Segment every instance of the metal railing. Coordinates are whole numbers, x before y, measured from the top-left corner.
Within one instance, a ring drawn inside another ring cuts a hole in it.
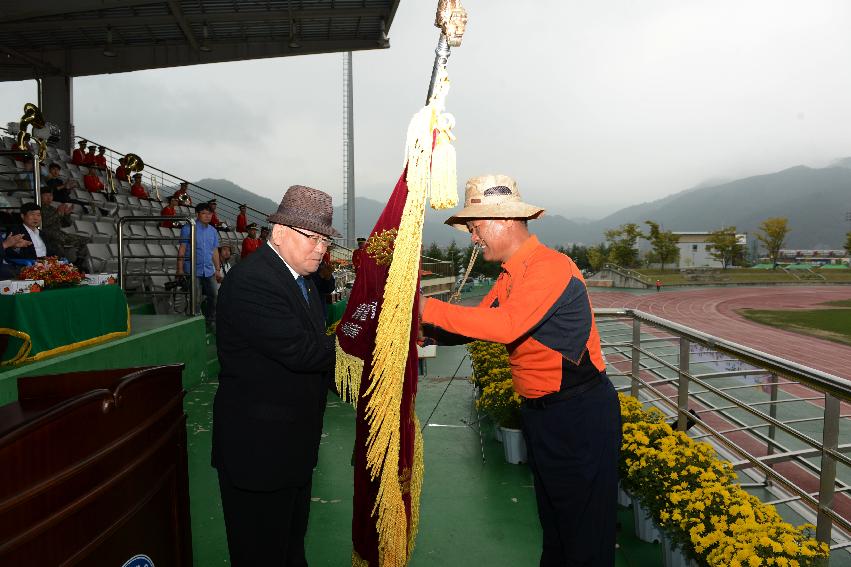
[[[602,269],[609,270],[627,278],[633,279],[649,287],[653,286],[653,282],[648,278],[639,272],[634,270],[628,269],[612,263],[607,263],[603,265]]]
[[[842,405],[851,402],[851,381],[714,336],[640,311],[628,309],[595,309],[603,345],[609,364],[609,374],[620,391],[627,391],[644,402],[655,405],[676,419],[676,428],[686,432],[689,420],[696,424],[689,433],[693,438],[711,441],[719,452],[732,461],[736,469],[749,475],[755,482],[742,484],[747,488],[766,490],[775,506],[785,505],[791,513],[815,522],[817,540],[827,543],[834,550],[851,548],[851,501],[846,502],[851,489],[851,429],[850,414],[841,414]],[[821,440],[816,434],[821,424]]]
[[[190,228],[189,244],[186,251],[190,269],[190,284],[188,292],[190,299],[190,309],[189,314],[194,316],[197,310],[198,302],[196,280],[196,263],[195,259],[196,247],[196,219],[189,216],[124,216],[116,219],[118,254],[118,279],[121,289],[128,293],[127,282],[128,275],[137,275],[129,272],[126,268],[125,259],[147,259],[151,256],[138,257],[126,254],[124,244],[129,241],[152,241],[153,237],[141,236],[124,236],[124,228],[132,223],[143,224],[153,222],[174,221],[187,222]],[[169,276],[173,274],[167,270],[159,273],[146,271],[144,275],[151,276],[160,275]],[[145,295],[157,295],[156,291],[147,291]]]

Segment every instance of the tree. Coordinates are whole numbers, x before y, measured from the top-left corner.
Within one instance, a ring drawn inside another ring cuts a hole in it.
[[[477,257],[476,261],[471,271],[471,274],[479,274],[488,277],[497,278],[502,270],[500,262],[489,262],[485,261],[481,252]],[[465,248],[461,258],[462,261],[461,266],[465,272],[469,263],[473,248],[472,244]]]
[[[662,271],[664,271],[666,262],[675,261],[679,255],[679,248],[677,244],[680,238],[671,231],[665,231],[661,230],[659,224],[649,220],[644,222],[650,227],[650,232],[647,239],[649,240],[656,259],[660,262]]]
[[[606,241],[609,242],[609,261],[620,266],[629,268],[637,266],[638,262],[638,252],[636,247],[637,239],[644,237],[638,225],[634,223],[627,223],[615,229],[607,230],[605,234]]]
[[[609,256],[609,252],[604,244],[602,244],[592,247],[587,250],[587,257],[590,268],[595,272],[600,270],[606,262]]]
[[[741,258],[745,249],[738,240],[736,233],[736,227],[728,227],[711,233],[707,240],[712,245],[711,256],[722,263],[722,268],[725,269]]]
[[[780,249],[782,248],[785,238],[789,231],[788,223],[788,219],[784,217],[773,217],[765,220],[760,224],[759,229],[762,233],[756,235],[757,239],[766,247],[768,257],[772,264],[772,268],[776,268]]]
[[[452,268],[453,274],[457,274],[458,270],[461,265],[461,254],[459,249],[454,239],[450,243],[446,250],[444,258],[452,263]],[[464,267],[466,268],[466,264]]]
[[[851,257],[851,232],[846,233],[846,241],[844,247],[849,257],[850,255]]]
[[[442,260],[444,259],[442,250],[437,243],[433,241],[425,252],[423,256],[437,260]]]

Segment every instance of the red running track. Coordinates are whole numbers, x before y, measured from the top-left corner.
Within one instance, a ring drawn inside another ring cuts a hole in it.
[[[759,287],[700,288],[662,291],[657,293],[632,293],[625,291],[605,291],[589,287],[593,307],[634,308],[685,325],[694,329],[817,369],[851,381],[851,347],[825,340],[751,322],[736,313],[741,308],[776,309],[820,308],[819,304],[828,301],[851,299],[851,286],[812,286],[802,287],[767,286]]]

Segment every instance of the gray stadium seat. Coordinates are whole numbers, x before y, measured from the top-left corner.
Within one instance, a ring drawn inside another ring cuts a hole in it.
[[[97,221],[95,225],[98,234],[109,239],[108,241],[111,242],[116,240],[116,232],[115,223],[108,221]]]
[[[160,227],[155,223],[145,223],[145,227],[146,235],[151,238],[155,239],[159,239],[163,236],[160,231]]]
[[[90,273],[107,273],[117,271],[117,261],[109,249],[109,245],[100,243],[89,243],[87,247],[89,254],[89,269]]]

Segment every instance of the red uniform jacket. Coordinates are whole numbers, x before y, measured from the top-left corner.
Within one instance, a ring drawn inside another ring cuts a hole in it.
[[[243,241],[241,252],[241,258],[244,259],[244,258],[258,249],[263,242],[258,238],[254,238],[246,237]]]
[[[104,186],[100,179],[95,175],[85,175],[84,180],[85,188],[90,192],[104,191]]]
[[[141,184],[135,184],[131,186],[131,195],[135,196],[135,197],[148,199],[149,195],[145,189]]]
[[[242,213],[237,216],[236,223],[236,232],[247,232],[247,215]]]
[[[106,157],[102,155],[96,155],[94,159],[94,165],[99,168],[104,169],[106,168]]]
[[[215,212],[212,212],[212,214],[210,224],[215,227],[218,227],[221,223]]]
[[[165,206],[161,212],[161,216],[175,216],[176,212],[174,208],[169,206]],[[174,222],[166,220],[161,222],[160,226],[168,228],[172,228],[176,226]]]
[[[89,166],[90,165],[95,165],[95,161],[96,157],[94,153],[86,153],[83,159],[83,165]]]
[[[86,152],[79,149],[75,149],[72,154],[72,158],[71,163],[77,165],[83,165],[85,160]]]
[[[116,178],[123,181],[129,181],[129,171],[121,164],[117,169],[115,173]]]

